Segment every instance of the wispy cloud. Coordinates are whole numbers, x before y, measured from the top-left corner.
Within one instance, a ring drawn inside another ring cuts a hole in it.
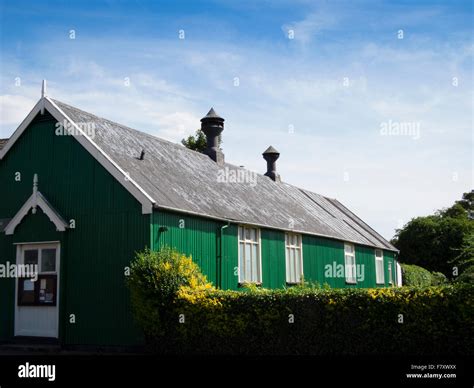
[[[282,30],[287,38],[294,40],[303,44],[306,44],[312,41],[319,33],[332,27],[338,22],[337,14],[321,11],[317,11],[311,13],[300,20],[284,24]]]

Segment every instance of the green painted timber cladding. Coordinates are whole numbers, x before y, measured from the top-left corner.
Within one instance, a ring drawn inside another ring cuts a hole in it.
[[[31,242],[57,240],[61,241],[61,290],[60,323],[60,341],[65,344],[127,345],[141,343],[141,335],[132,318],[128,293],[125,283],[124,268],[129,265],[136,251],[141,250],[150,243],[150,215],[141,215],[141,205],[71,136],[55,136],[55,119],[45,120],[35,120],[0,163],[0,181],[2,189],[2,199],[0,203],[0,218],[12,218],[32,193],[33,173],[39,175],[39,189],[57,211],[67,220],[75,219],[77,227],[61,233],[55,232],[53,224],[40,212],[35,215],[28,215],[18,227],[13,236],[0,235],[0,262],[16,262],[14,242]],[[0,340],[13,336],[13,305],[14,282],[10,279],[0,279],[0,301],[2,306],[10,304],[8,311],[2,308],[0,334]],[[69,314],[75,314],[76,323],[69,323]],[[17,172],[21,173],[21,181],[16,182],[14,178]]]

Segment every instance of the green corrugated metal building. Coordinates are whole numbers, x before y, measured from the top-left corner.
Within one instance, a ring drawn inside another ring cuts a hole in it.
[[[206,154],[200,153],[98,117],[43,95],[8,141],[0,143],[0,341],[9,341],[18,336],[56,337],[62,345],[132,345],[142,343],[141,335],[133,321],[125,281],[128,267],[136,252],[147,247],[157,249],[164,243],[192,256],[211,282],[222,289],[238,289],[244,283],[256,283],[267,288],[279,288],[299,283],[302,279],[336,287],[386,287],[401,284],[396,259],[397,251],[392,245],[336,200],[307,191],[282,182],[276,170],[277,151],[271,146],[263,153],[268,169],[263,176],[225,162],[217,140],[224,127],[224,120],[212,110],[200,122],[209,142]],[[32,268],[37,269],[34,283],[28,277]]]

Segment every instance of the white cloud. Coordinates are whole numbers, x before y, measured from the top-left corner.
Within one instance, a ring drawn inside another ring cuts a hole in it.
[[[301,20],[285,24],[281,27],[287,38],[290,31],[293,31],[292,38],[296,41],[305,44],[310,42],[320,32],[336,24],[336,18],[334,13],[330,13],[319,10],[319,11],[311,13]]]
[[[29,112],[32,109],[36,102],[35,100],[25,96],[19,95],[7,94],[5,95],[0,95],[0,126],[11,126],[15,128],[20,125],[20,124]],[[1,136],[8,136],[2,133]]]

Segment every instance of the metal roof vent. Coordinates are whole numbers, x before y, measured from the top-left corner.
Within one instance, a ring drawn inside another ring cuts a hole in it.
[[[201,119],[201,128],[202,132],[206,135],[207,139],[207,147],[204,152],[206,154],[219,165],[224,165],[224,155],[219,147],[219,137],[224,129],[224,122],[225,120],[216,113],[212,107],[207,115]]]
[[[263,175],[267,176],[276,182],[281,182],[281,178],[279,174],[277,173],[276,168],[276,162],[280,155],[280,154],[276,149],[271,146],[264,151],[263,155],[262,153],[263,157],[267,162],[267,172]]]

